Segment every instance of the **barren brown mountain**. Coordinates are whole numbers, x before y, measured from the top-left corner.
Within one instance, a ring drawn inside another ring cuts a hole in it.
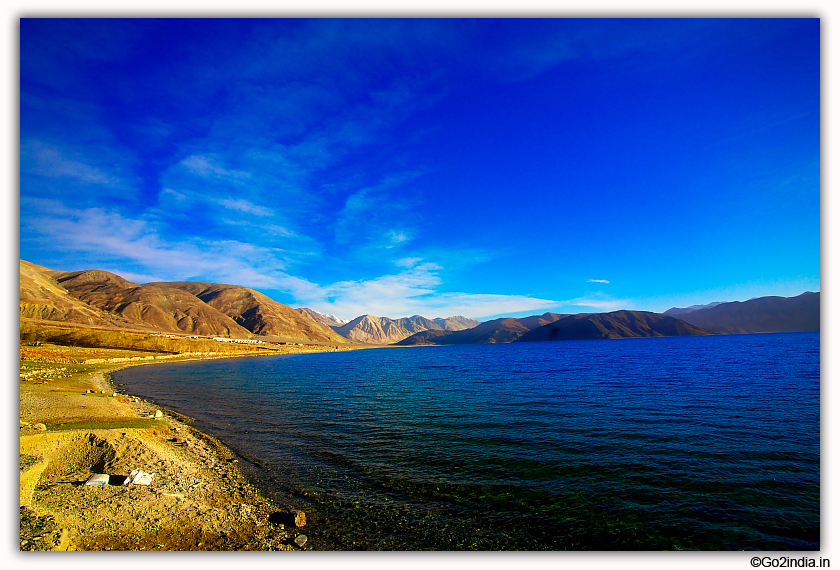
[[[336,331],[349,340],[367,344],[391,344],[396,343],[418,332],[430,330],[443,330],[442,326],[430,319],[417,315],[395,319],[370,315],[363,315],[339,327],[333,327]]]
[[[227,315],[242,327],[258,335],[269,335],[291,339],[346,343],[347,339],[329,328],[300,313],[288,306],[278,302],[255,290],[243,286],[196,282],[170,282],[149,284],[176,288],[190,293],[208,305]]]
[[[325,315],[317,311],[307,308],[298,308],[294,310],[304,316],[310,318],[323,325],[330,328],[343,326],[345,323],[336,319],[330,315]]]
[[[66,271],[53,270],[20,260],[20,319],[53,321],[114,328],[248,339],[255,335],[276,336],[284,339],[347,344],[347,340],[332,330],[252,289],[238,286],[191,282],[137,284],[104,270]]]
[[[445,318],[436,318],[432,320],[446,331],[456,331],[469,329],[479,325],[480,321],[465,317],[459,315]]]
[[[20,319],[27,319],[57,321],[102,326],[125,326],[125,322],[114,315],[110,315],[88,305],[70,294],[49,275],[51,270],[20,259]]]
[[[148,328],[161,331],[209,336],[222,336],[236,338],[250,338],[252,334],[223,313],[208,305],[190,293],[179,289],[152,284],[138,285],[110,272],[99,270],[70,272],[53,271],[49,274],[72,295],[91,306],[121,317],[136,328]]]

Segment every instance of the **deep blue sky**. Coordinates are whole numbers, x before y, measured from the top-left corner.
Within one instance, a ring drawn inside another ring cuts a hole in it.
[[[20,257],[57,270],[104,268],[140,283],[156,280],[201,280],[249,285],[293,307],[306,306],[347,319],[363,314],[490,317],[500,315],[633,309],[663,311],[670,307],[772,295],[788,296],[820,289],[820,25],[818,19],[593,20],[22,20],[20,24]]]

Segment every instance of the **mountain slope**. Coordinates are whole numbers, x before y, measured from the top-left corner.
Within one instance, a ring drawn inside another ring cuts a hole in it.
[[[254,290],[238,286],[188,282],[136,284],[108,271],[92,270],[67,272],[53,270],[20,260],[20,318],[72,323],[113,328],[239,338],[250,338],[255,334],[274,336],[303,341],[314,341],[346,344],[347,340],[330,329]]]
[[[517,342],[564,340],[608,339],[664,336],[705,335],[714,333],[670,316],[650,312],[621,310],[609,313],[572,315],[535,329],[523,335]]]
[[[409,345],[424,345],[435,344],[439,345],[452,344],[499,343],[512,342],[534,328],[554,321],[565,316],[553,313],[546,313],[522,318],[502,318],[484,322],[472,328],[458,331],[424,331],[411,336],[397,343],[404,346]]]
[[[714,307],[718,305],[722,304],[722,302],[713,302],[708,304],[702,305],[692,305],[687,307],[681,308],[674,307],[665,311],[663,314],[680,318],[679,315],[686,314],[695,311]]]
[[[31,263],[20,259],[20,318],[24,319],[45,320],[102,326],[126,326],[125,322],[113,315],[109,315],[98,309],[90,306],[73,296],[51,276],[52,270]]]
[[[371,315],[363,315],[339,327],[334,327],[335,331],[351,341],[369,344],[393,344],[417,332],[428,330],[443,330],[438,324],[424,317],[418,315],[393,320],[386,317],[378,317]]]
[[[234,321],[239,326],[257,335],[269,335],[293,339],[344,343],[348,341],[329,328],[255,290],[243,286],[198,282],[170,282],[148,284],[178,289],[193,295],[211,307],[219,311]]]
[[[227,316],[186,291],[160,284],[138,285],[110,272],[97,270],[70,272],[52,272],[58,282],[74,297],[99,310],[119,316],[132,326],[139,328],[148,328],[161,331],[209,336],[229,336],[235,338],[249,338],[252,334]]]
[[[728,332],[736,331],[753,333],[776,332],[820,331],[820,293],[806,292],[798,296],[789,298],[773,296],[762,297],[743,302],[729,302],[679,315],[680,320],[712,330]]]
[[[451,316],[453,317],[441,318],[436,318],[432,320],[445,331],[457,331],[472,328],[480,324],[480,321],[479,321],[461,316]]]
[[[294,310],[303,316],[310,318],[327,327],[339,327],[347,323],[345,321],[340,320],[333,315],[326,315],[312,309],[306,308],[299,308]]]
[[[568,314],[560,314],[548,312],[541,315],[534,315],[518,319],[520,323],[526,326],[530,330],[537,328],[556,321],[562,318],[569,316]]]

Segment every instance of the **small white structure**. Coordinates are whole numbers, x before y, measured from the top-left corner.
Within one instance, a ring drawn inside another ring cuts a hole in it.
[[[85,486],[101,486],[109,484],[110,476],[107,474],[94,474],[86,481]]]
[[[139,469],[134,469],[129,475],[124,484],[125,485],[131,484],[148,486],[152,481],[152,479],[155,473],[148,473],[143,471]]]

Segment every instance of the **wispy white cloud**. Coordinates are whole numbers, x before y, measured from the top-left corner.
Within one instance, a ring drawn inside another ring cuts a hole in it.
[[[113,267],[112,271],[134,280],[173,280],[194,279],[244,285],[264,290],[281,292],[292,297],[294,306],[306,306],[347,319],[367,313],[383,316],[396,317],[420,314],[431,318],[461,315],[476,318],[527,311],[542,312],[567,306],[595,310],[613,310],[630,307],[628,301],[596,296],[561,301],[522,295],[509,295],[447,291],[441,273],[444,269],[440,264],[417,257],[407,257],[394,261],[401,271],[368,279],[342,281],[320,284],[289,273],[284,251],[235,240],[194,238],[186,240],[169,239],[153,221],[128,218],[114,211],[100,208],[74,209],[52,200],[26,199],[21,205],[39,213],[26,216],[25,223],[30,234],[60,250],[74,252],[80,260],[96,260],[97,267]]]
[[[26,172],[42,176],[58,178],[64,177],[75,179],[87,183],[114,187],[122,183],[120,178],[98,167],[94,166],[67,154],[66,151],[39,141],[31,140],[21,145],[21,162]]]
[[[403,267],[410,268],[416,265],[423,260],[421,257],[405,257],[394,261],[395,265]]]
[[[408,232],[404,231],[390,230],[386,233],[386,237],[390,242],[390,244],[385,246],[387,248],[391,248],[402,245],[411,240],[411,237]]]
[[[387,177],[377,185],[365,187],[348,196],[342,210],[337,213],[335,221],[335,242],[341,244],[354,243],[367,246],[381,247],[390,249],[401,246],[411,240],[413,236],[411,225],[417,222],[417,214],[412,212],[412,208],[416,205],[416,201],[403,198],[396,192],[403,184],[419,176],[420,172],[411,172]],[[394,228],[396,219],[401,227]]]
[[[327,311],[348,320],[367,313],[379,316],[398,317],[420,314],[429,318],[444,317],[460,315],[476,318],[484,316],[533,310],[542,311],[557,305],[556,301],[520,295],[476,294],[470,293],[441,291],[443,281],[439,274],[443,267],[433,262],[415,263],[416,258],[407,258],[405,264],[408,268],[396,274],[386,275],[367,280],[344,281],[320,287],[307,282],[294,295],[300,301],[322,312]]]
[[[201,177],[207,177],[230,180],[238,182],[244,179],[250,178],[249,172],[231,170],[221,167],[215,157],[191,155],[179,163],[188,171]]]
[[[558,304],[563,307],[576,307],[586,309],[593,309],[597,312],[609,312],[624,309],[633,310],[635,305],[632,300],[624,299],[607,299],[588,297],[580,297],[562,302]]]
[[[588,281],[586,282],[593,283],[598,283],[605,284],[609,284],[610,282],[609,280],[597,279],[588,279]]]
[[[278,288],[288,276],[282,271],[286,265],[282,257],[283,252],[235,240],[194,238],[187,240],[168,240],[155,224],[146,220],[128,218],[114,211],[101,208],[73,209],[55,201],[35,199],[22,200],[22,206],[36,210],[21,220],[32,239],[57,250],[74,253],[79,259],[91,259],[103,264],[137,267],[129,272],[161,276],[167,280],[197,278],[254,286]]]
[[[229,209],[258,216],[271,216],[275,214],[271,209],[254,204],[248,200],[240,199],[233,199],[229,198],[217,200],[219,204]]]

